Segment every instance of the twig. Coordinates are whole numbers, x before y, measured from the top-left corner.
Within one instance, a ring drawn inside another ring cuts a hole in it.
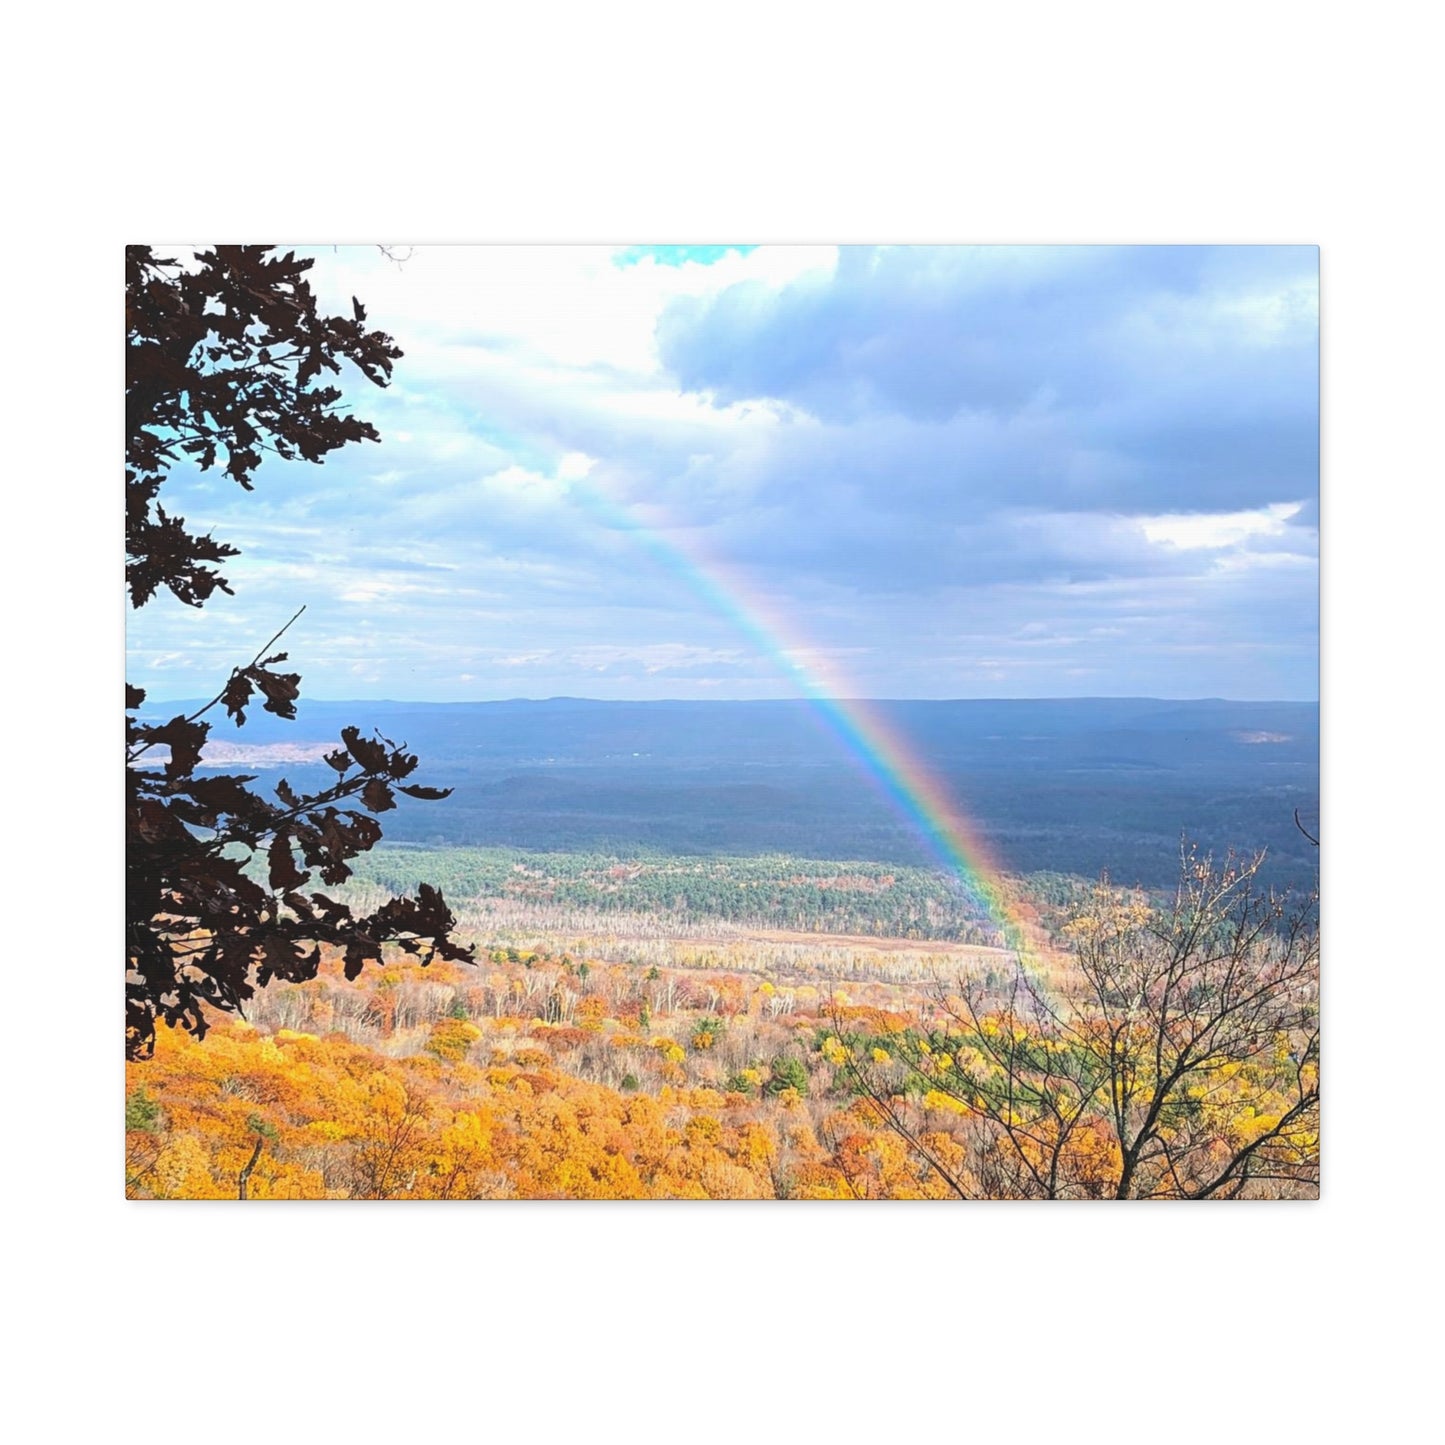
[[[257,665],[270,647],[289,629],[306,609],[305,603],[297,611],[257,652],[246,668],[233,668],[227,679],[227,686],[236,675]],[[186,723],[194,722],[224,699],[226,689],[224,687],[219,693],[195,712],[182,720]],[[134,750],[127,752],[127,763],[132,762],[156,744],[153,738]]]

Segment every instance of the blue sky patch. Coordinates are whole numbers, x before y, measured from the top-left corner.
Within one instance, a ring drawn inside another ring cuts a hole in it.
[[[635,245],[620,249],[613,257],[614,264],[620,267],[633,266],[649,258],[662,265],[680,266],[690,262],[703,265],[714,264],[731,252],[746,256],[758,248],[754,245]]]

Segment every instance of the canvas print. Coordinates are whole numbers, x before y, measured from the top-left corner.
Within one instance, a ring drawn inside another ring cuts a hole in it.
[[[126,754],[125,1193],[134,1200],[1288,1200],[1319,1196],[1318,252],[1306,246],[151,245],[126,248]]]

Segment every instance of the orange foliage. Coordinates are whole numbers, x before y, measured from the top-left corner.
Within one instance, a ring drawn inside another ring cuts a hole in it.
[[[793,1012],[775,1015],[750,1004],[771,994],[738,977],[710,975],[692,1004],[652,1017],[617,1002],[628,990],[627,971],[594,967],[590,978],[608,989],[584,995],[566,1022],[547,1017],[550,985],[516,960],[499,961],[482,985],[471,972],[442,965],[392,967],[359,985],[347,982],[332,958],[307,985],[275,985],[258,993],[251,1024],[219,1017],[204,1041],[162,1028],[153,1060],[128,1066],[127,1090],[145,1104],[128,1111],[127,1192],[133,1198],[236,1198],[263,1199],[664,1198],[933,1198],[947,1193],[935,1174],[862,1102],[851,1102],[827,1001],[810,989],[793,990]],[[775,1059],[785,1056],[806,1060],[808,1089],[771,1094],[762,1086]],[[884,1033],[906,1017],[897,1010],[861,1005],[848,1011]],[[930,1134],[936,1158],[964,1152],[950,1134]]]

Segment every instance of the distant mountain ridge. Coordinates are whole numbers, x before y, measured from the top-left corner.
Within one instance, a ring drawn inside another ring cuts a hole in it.
[[[217,719],[207,763],[283,770],[298,781],[328,772],[318,758],[349,723],[403,742],[421,758],[420,781],[455,789],[443,803],[406,803],[385,818],[387,841],[570,850],[741,854],[778,851],[808,857],[911,863],[929,859],[915,823],[881,795],[867,767],[807,700],[619,702],[568,698],[471,703],[303,700],[292,723],[253,708],[243,729]],[[1311,818],[1318,809],[1320,720],[1317,702],[1097,698],[879,701],[868,707],[943,784],[1004,865],[1016,871],[1052,870],[1163,884],[1176,873],[1181,833],[1216,851],[1268,847],[1277,878],[1294,884],[1313,881],[1318,856],[1293,823],[1294,808]],[[170,717],[185,703],[147,705],[147,717]]]
[[[553,719],[569,730],[584,718],[596,732],[648,731],[662,724],[674,730],[681,721],[706,730],[709,723],[721,721],[730,729],[745,720],[757,728],[782,731],[799,722],[815,728],[818,706],[805,699],[725,701],[659,700],[639,702],[570,698],[473,702],[420,702],[381,700],[320,700],[301,698],[294,723],[253,709],[244,730],[250,742],[319,740],[300,736],[310,728],[325,728],[330,735],[338,723],[363,723],[380,728],[402,718],[441,738],[474,721],[486,722],[504,735],[514,723],[546,727]],[[1079,698],[1061,699],[866,700],[866,706],[889,721],[924,734],[1050,736],[1102,729],[1318,733],[1319,703],[1292,701],[1235,701],[1224,699]],[[142,715],[158,719],[197,709],[205,700],[146,703]],[[241,731],[213,713],[213,739]]]

